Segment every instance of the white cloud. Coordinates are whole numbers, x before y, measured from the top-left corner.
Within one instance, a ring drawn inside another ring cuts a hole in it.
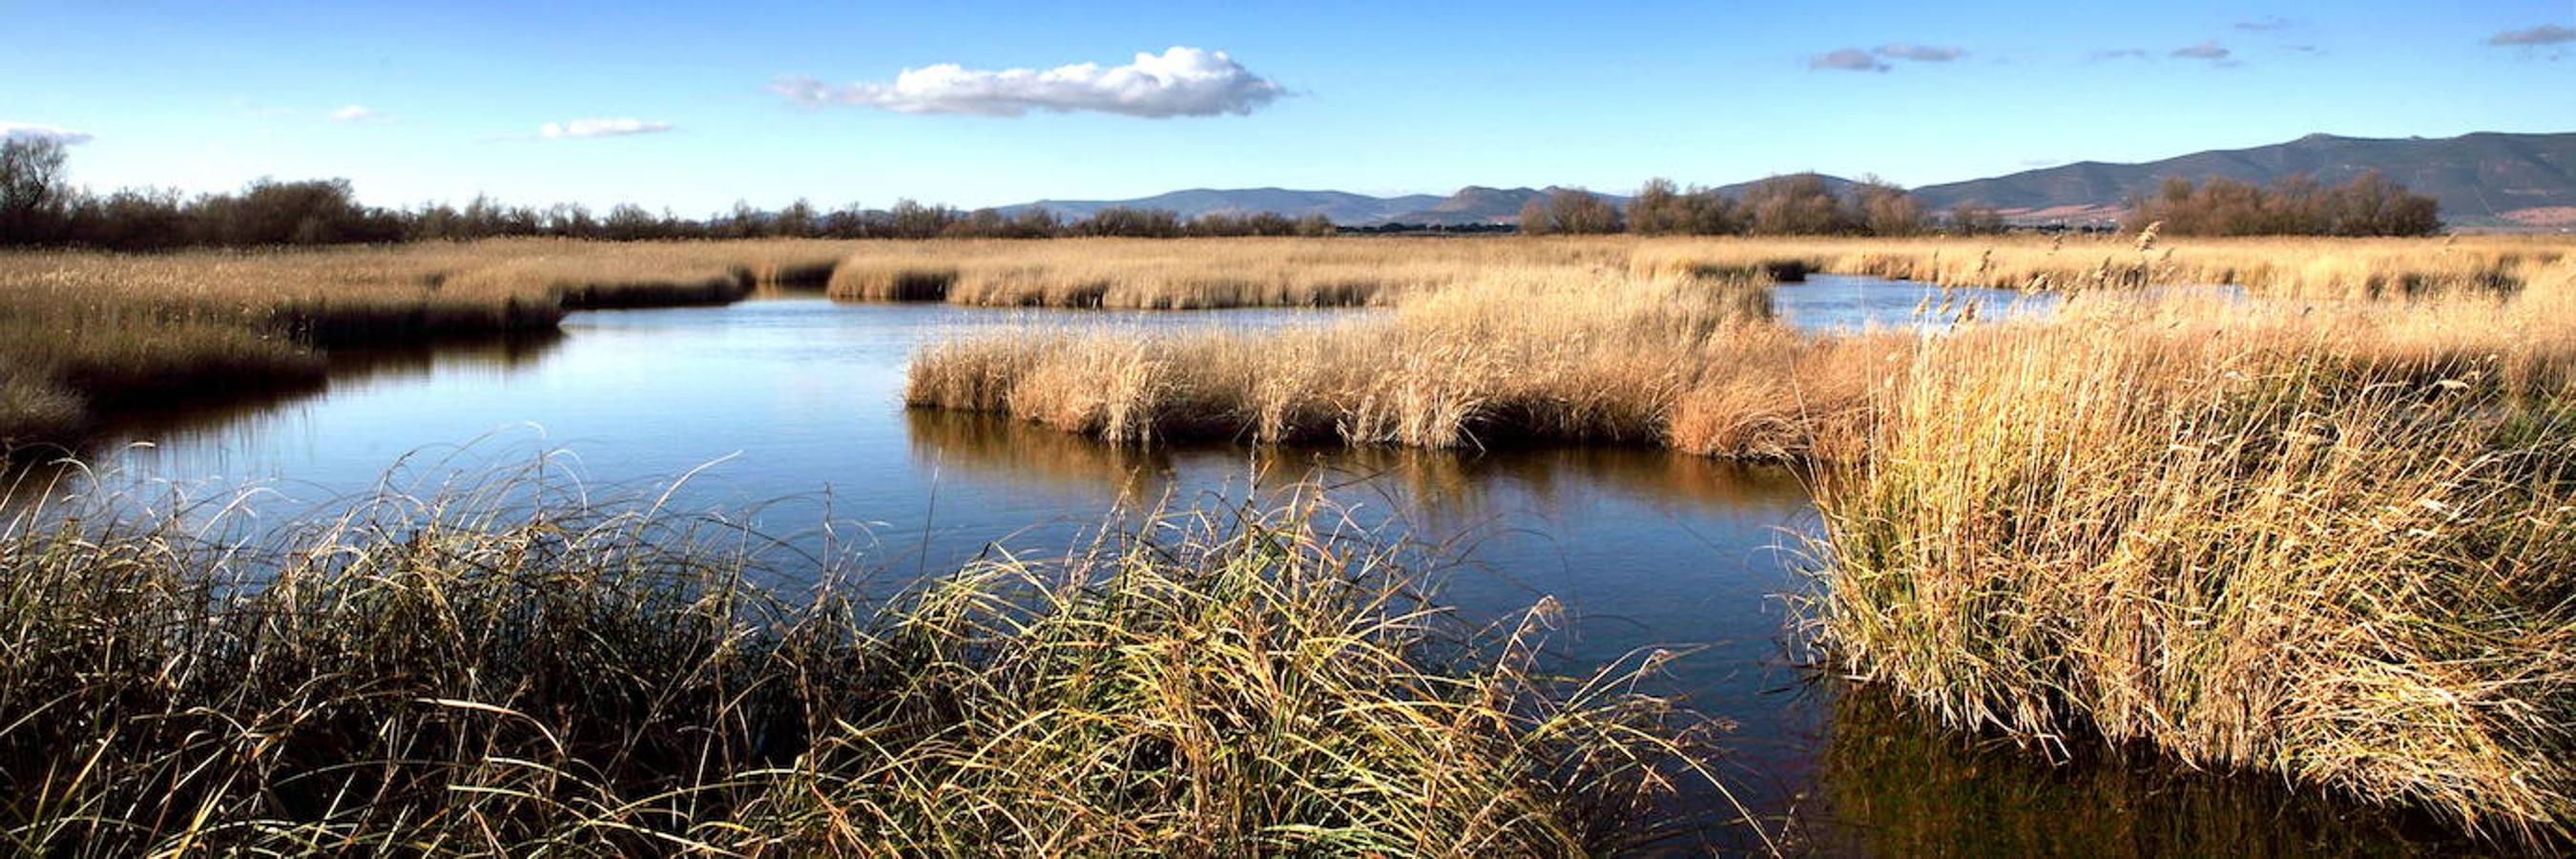
[[[836,104],[869,107],[910,114],[966,114],[1015,118],[1034,110],[1060,112],[1089,111],[1150,118],[1249,114],[1287,93],[1281,84],[1251,72],[1222,52],[1175,46],[1160,54],[1138,53],[1130,64],[1108,67],[1086,62],[1044,70],[1029,69],[977,70],[950,63],[902,70],[892,82],[863,82],[835,85],[804,77],[783,77],[768,90],[807,105]]]
[[[675,127],[669,123],[640,120],[633,118],[584,118],[562,123],[549,122],[540,126],[538,136],[548,139],[569,139],[635,135],[670,131]]]
[[[2275,31],[2287,29],[2296,26],[2296,22],[2277,15],[2267,15],[2258,19],[2237,22],[2234,27],[2239,30],[2252,32]]]
[[[1965,56],[1966,52],[1963,48],[1898,43],[1880,46],[1874,50],[1878,56],[1920,62],[1948,62]]]
[[[387,119],[383,114],[361,105],[350,104],[332,111],[329,115],[330,119],[340,122],[381,122]]]
[[[1812,70],[1829,70],[1883,72],[1888,71],[1890,66],[1860,48],[1844,48],[1811,57],[1807,66]]]
[[[67,145],[75,145],[92,141],[93,135],[49,125],[7,122],[0,122],[0,140],[52,140]]]

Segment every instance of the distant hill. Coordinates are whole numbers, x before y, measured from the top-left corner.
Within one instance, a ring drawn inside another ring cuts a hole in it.
[[[1338,191],[1310,191],[1273,188],[1235,189],[1193,189],[1128,200],[1043,200],[1001,208],[1005,215],[1032,208],[1045,208],[1067,218],[1082,218],[1109,207],[1168,209],[1187,219],[1210,213],[1243,214],[1273,212],[1294,218],[1319,213],[1342,225],[1372,225],[1388,223],[1451,225],[1515,223],[1525,201],[1558,190],[1521,188],[1505,189],[1469,186],[1450,196],[1419,194],[1383,198]],[[1625,198],[1603,195],[1623,204]]]
[[[1307,191],[1275,188],[1232,189],[1191,189],[1131,200],[1044,200],[1003,208],[1006,214],[1029,208],[1046,208],[1068,218],[1082,218],[1109,207],[1168,209],[1186,218],[1213,213],[1246,214],[1270,211],[1294,218],[1319,213],[1341,224],[1368,224],[1385,222],[1400,214],[1437,205],[1444,198],[1434,195],[1422,194],[1383,198],[1338,191]]]
[[[1828,191],[1837,195],[1847,195],[1861,184],[1857,181],[1827,174],[1814,174],[1823,180]],[[1725,196],[1741,199],[1748,190],[1763,180],[1757,179],[1720,186],[1715,189]]]
[[[1538,189],[1524,188],[1504,189],[1470,185],[1432,205],[1400,213],[1387,220],[1394,223],[1452,226],[1474,224],[1513,224],[1518,222],[1521,209],[1528,201],[1552,195],[1562,189],[1556,186]],[[1596,194],[1623,208],[1628,199],[1618,194]]]
[[[2576,133],[2544,134],[2477,133],[2453,138],[2365,139],[2318,134],[2271,146],[2201,152],[2143,164],[2087,162],[1912,189],[1928,207],[1938,209],[1972,201],[1997,207],[2014,220],[2026,222],[2116,219],[2129,197],[2152,192],[2165,177],[2205,178],[2216,175],[2264,184],[2300,171],[2331,185],[2373,168],[2440,202],[2443,219],[2457,227],[2564,229],[2576,225]],[[1275,212],[1292,217],[1321,214],[1340,224],[1357,226],[1391,223],[1452,225],[1516,223],[1523,203],[1558,189],[1468,187],[1445,197],[1426,194],[1380,197],[1342,192],[1262,188],[1229,190],[1195,189],[1130,200],[1041,201],[1004,208],[1006,212],[1041,206],[1075,219],[1111,206],[1170,209],[1187,218],[1209,213]],[[1855,183],[1826,175],[1828,185],[1841,194]],[[1739,197],[1753,182],[1721,186],[1720,191]],[[1603,194],[1623,207],[1628,198]]]
[[[2244,149],[2207,151],[2141,164],[2079,163],[1988,178],[1912,189],[1928,205],[1939,209],[1970,200],[1996,206],[2010,216],[2028,219],[2054,216],[2076,219],[2111,215],[2130,197],[2151,192],[2167,177],[2201,178],[2220,176],[2264,184],[2301,171],[2328,185],[2343,182],[2368,170],[2378,169],[2411,189],[2438,199],[2444,220],[2455,226],[2555,227],[2576,220],[2576,133],[2550,134],[2477,133],[2451,138],[2367,139],[2314,134],[2286,143]]]

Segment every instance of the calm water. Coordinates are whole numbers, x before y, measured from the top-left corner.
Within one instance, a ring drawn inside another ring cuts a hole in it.
[[[1031,318],[1031,313],[793,298],[722,307],[575,313],[559,336],[420,351],[342,355],[327,390],[213,414],[159,416],[117,460],[127,476],[204,498],[255,485],[272,520],[366,490],[386,478],[414,490],[547,456],[563,472],[600,486],[657,483],[705,465],[676,495],[679,507],[745,510],[771,532],[808,531],[827,519],[851,523],[865,551],[891,573],[948,567],[996,542],[1035,554],[1061,549],[1126,499],[1241,499],[1317,474],[1358,517],[1453,546],[1461,565],[1448,574],[1447,599],[1472,619],[1501,616],[1554,594],[1574,615],[1555,643],[1566,670],[1580,671],[1647,646],[1699,648],[1673,666],[1669,690],[1736,726],[1725,768],[1738,798],[1797,850],[1819,852],[2295,853],[2403,848],[2391,823],[2319,806],[2263,784],[2174,777],[2157,767],[2113,760],[2052,767],[2016,751],[1932,731],[1860,694],[1843,694],[1791,663],[1785,595],[1805,590],[1797,551],[1815,516],[1797,476],[1649,450],[1552,449],[1471,454],[1413,451],[1254,451],[1234,446],[1124,449],[984,416],[905,411],[897,400],[905,362],[918,343],[965,330]],[[1778,291],[1782,318],[1813,328],[1908,325],[1929,287],[1823,277]],[[1056,312],[1039,317],[1055,325],[1264,326],[1331,320],[1330,312],[1225,311],[1194,313]],[[1717,828],[1711,846],[1732,850],[1759,846],[1747,829]],[[1991,318],[2010,295],[1960,290]]]

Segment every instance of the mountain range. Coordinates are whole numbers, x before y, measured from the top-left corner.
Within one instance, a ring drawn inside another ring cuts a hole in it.
[[[1993,177],[1911,188],[1927,206],[1938,210],[1970,201],[1998,208],[2010,220],[2026,223],[2075,223],[2116,219],[2128,198],[2152,192],[2168,176],[2198,180],[2218,176],[2266,184],[2298,172],[2331,185],[2375,169],[2440,203],[2443,218],[2453,226],[2495,229],[2576,229],[2576,133],[2538,134],[2475,133],[2451,138],[2373,139],[2314,134],[2284,143],[2242,149],[2204,151],[2146,163],[2079,162]],[[1130,200],[1042,200],[1003,208],[1005,213],[1039,206],[1075,219],[1112,206],[1169,209],[1187,218],[1204,214],[1273,212],[1291,217],[1321,214],[1341,225],[1416,224],[1449,225],[1514,223],[1524,202],[1559,189],[1469,186],[1447,196],[1421,194],[1381,197],[1338,191],[1306,191],[1275,188],[1186,190]],[[1752,181],[1720,186],[1719,191],[1738,196]],[[1829,175],[1826,180],[1840,192],[1850,182]],[[1617,204],[1627,198],[1603,193]]]

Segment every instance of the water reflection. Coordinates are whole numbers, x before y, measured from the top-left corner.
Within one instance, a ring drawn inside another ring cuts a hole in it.
[[[1904,855],[2275,856],[2420,854],[2461,855],[2490,852],[2492,847],[2457,841],[2421,815],[2357,808],[2259,776],[2227,777],[2185,771],[2148,753],[2093,753],[2076,762],[2058,766],[2005,740],[1942,730],[1925,717],[1902,707],[1883,689],[1820,690],[1834,699],[1822,747],[1821,791],[1815,807],[1796,821],[1788,837],[1800,850],[1836,854]]]
[[[1171,489],[1173,468],[1169,447],[1102,444],[1082,436],[1061,432],[991,414],[908,408],[903,416],[914,463],[924,471],[958,473],[986,480],[1043,482],[1072,490],[1106,490],[1115,497],[1146,500],[1164,497]]]

